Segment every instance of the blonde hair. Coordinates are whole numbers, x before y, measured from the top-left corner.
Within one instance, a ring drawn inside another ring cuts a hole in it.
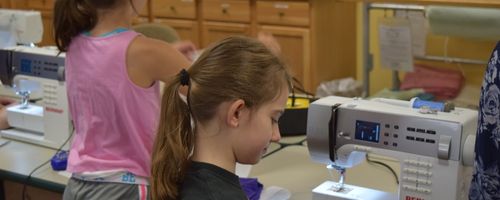
[[[286,86],[291,89],[291,78],[283,62],[260,42],[254,39],[243,37],[229,37],[217,43],[205,51],[189,69],[189,86],[187,104],[181,99],[178,92],[181,85],[181,74],[175,77],[165,88],[163,96],[160,122],[153,150],[152,165],[152,199],[176,199],[179,194],[179,186],[183,179],[190,155],[194,147],[195,128],[191,127],[191,116],[196,122],[203,123],[213,118],[220,104],[231,100],[242,99],[249,108],[255,109],[264,103],[272,100],[280,94],[280,90]]]

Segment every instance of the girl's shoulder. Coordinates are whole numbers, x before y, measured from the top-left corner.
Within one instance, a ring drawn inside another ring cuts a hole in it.
[[[127,59],[132,66],[139,66],[144,73],[153,80],[158,80],[167,81],[169,77],[179,72],[183,68],[187,68],[190,64],[187,59],[170,44],[163,41],[139,35],[129,45],[127,53]]]
[[[171,45],[163,41],[151,38],[146,37],[142,35],[138,35],[131,43],[129,47],[129,52],[131,56],[137,56],[146,55],[150,58],[156,56],[160,56],[172,50],[173,49],[168,46],[172,46]]]

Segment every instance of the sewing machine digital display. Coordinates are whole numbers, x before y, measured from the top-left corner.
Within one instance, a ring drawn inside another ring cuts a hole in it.
[[[31,76],[36,76],[38,77],[51,79],[60,81],[64,80],[63,73],[59,70],[63,69],[64,63],[64,58],[62,57],[53,56],[36,54],[28,53],[18,53],[12,56],[12,62],[15,67],[16,65],[16,73]]]
[[[358,120],[356,122],[355,135],[355,139],[378,143],[380,138],[380,125],[381,124],[377,123]]]

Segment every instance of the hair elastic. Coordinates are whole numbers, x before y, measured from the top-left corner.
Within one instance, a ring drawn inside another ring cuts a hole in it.
[[[188,85],[189,85],[189,78],[190,80],[189,73],[186,71],[188,70],[182,69],[180,72],[180,81],[181,85],[185,86]]]

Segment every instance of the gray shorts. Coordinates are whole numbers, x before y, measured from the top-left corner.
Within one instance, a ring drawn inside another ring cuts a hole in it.
[[[121,200],[125,199],[136,200],[150,200],[150,190],[149,186],[134,184],[116,183],[100,182],[84,181],[79,179],[71,178],[68,182],[63,195],[63,200]]]

